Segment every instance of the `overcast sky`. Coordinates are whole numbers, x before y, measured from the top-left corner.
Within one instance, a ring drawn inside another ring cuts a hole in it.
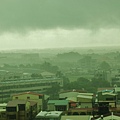
[[[120,0],[0,0],[0,49],[6,49],[39,48],[47,48],[68,47],[94,46],[113,45],[120,45]]]

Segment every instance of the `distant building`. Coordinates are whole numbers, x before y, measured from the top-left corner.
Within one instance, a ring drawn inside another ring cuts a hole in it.
[[[48,72],[43,72],[40,74],[44,77],[42,78],[56,78],[56,75],[52,73]]]
[[[8,81],[2,81],[0,85],[0,101],[6,101],[10,100],[11,93],[12,94],[16,94],[22,92],[31,91],[39,93],[44,93],[47,89],[52,87],[52,85],[56,85],[57,84],[61,86],[62,88],[63,84],[63,79],[57,78],[47,78],[43,79],[37,78],[35,79],[15,79]]]

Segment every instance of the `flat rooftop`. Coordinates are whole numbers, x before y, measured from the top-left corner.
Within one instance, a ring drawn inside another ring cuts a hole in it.
[[[89,120],[90,116],[91,115],[81,115],[77,116],[79,115],[75,115],[71,116],[73,115],[68,116],[66,115],[67,116],[63,116],[62,115],[61,120]]]

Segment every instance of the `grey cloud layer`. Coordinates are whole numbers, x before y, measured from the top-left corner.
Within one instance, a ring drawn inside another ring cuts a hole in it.
[[[22,29],[20,30],[27,29],[31,29],[36,28],[43,29],[60,27],[63,28],[90,28],[111,27],[119,27],[120,25],[120,16],[119,14],[120,10],[119,6],[120,4],[120,0],[1,0],[0,3],[0,30],[3,31],[9,31],[10,29],[17,30]]]

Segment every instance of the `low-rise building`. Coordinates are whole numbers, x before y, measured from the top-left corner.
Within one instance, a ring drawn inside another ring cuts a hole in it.
[[[120,114],[114,114],[113,112],[111,113],[110,113],[106,115],[102,115],[94,117],[91,116],[89,120],[120,120]]]
[[[94,115],[98,114],[96,115],[102,115],[109,114],[111,112],[115,112],[115,114],[118,110],[117,111],[116,101],[117,95],[114,91],[113,89],[103,89],[105,90],[101,89],[103,90],[99,90],[97,93],[95,102],[93,107],[94,109],[93,114],[94,112]]]
[[[56,78],[56,75],[50,72],[45,72],[47,71],[41,73],[41,74],[43,78]]]
[[[26,100],[33,101],[37,102],[37,106],[38,112],[45,109],[46,107],[47,106],[43,103],[45,103],[45,99],[44,94],[41,94],[33,92],[23,92],[25,93],[21,93],[12,95],[12,99],[15,100],[15,99],[22,100]]]
[[[30,114],[30,102],[29,102],[26,100],[11,100],[13,101],[9,101],[6,107],[6,113],[7,119],[5,120],[29,120],[31,115]]]
[[[0,120],[6,120],[6,109],[7,103],[1,103],[0,106]]]
[[[69,107],[69,101],[67,100],[49,100],[47,106],[48,110],[51,111],[67,111]]]
[[[77,97],[77,100],[79,104],[80,109],[81,108],[92,108],[93,102],[93,94],[89,93],[90,94],[86,93],[82,94],[83,93],[79,93]]]
[[[35,119],[36,120],[61,120],[62,111],[48,111],[50,112],[44,111],[39,112],[36,116]]]
[[[72,90],[74,91],[70,91],[68,92],[62,93],[59,95],[60,99],[65,99],[69,101],[69,108],[66,113],[66,114],[75,115],[83,115],[92,114],[93,108],[92,109],[93,103],[93,93],[87,93],[84,91],[79,92],[81,91]]]

